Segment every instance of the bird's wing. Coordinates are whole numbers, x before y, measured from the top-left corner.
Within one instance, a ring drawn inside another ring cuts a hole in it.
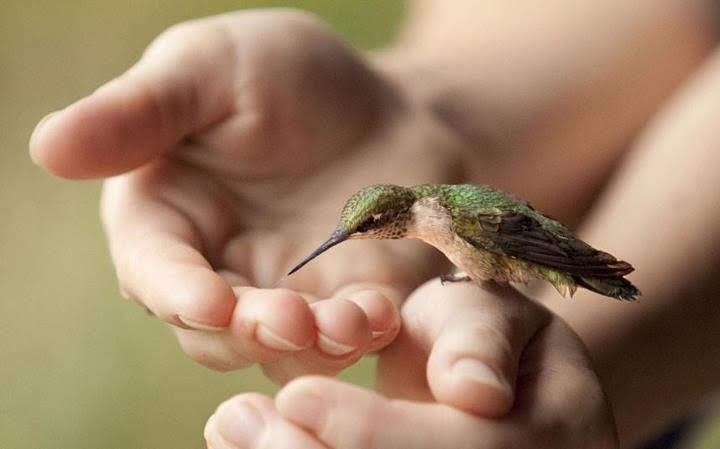
[[[623,276],[633,271],[633,267],[626,262],[617,260],[614,256],[596,249],[573,236],[558,223],[553,221],[558,229],[554,232],[543,227],[535,214],[504,210],[496,208],[488,208],[463,217],[456,221],[460,228],[456,231],[467,241],[478,248],[508,256],[575,275],[597,278],[614,278]],[[540,219],[552,220],[541,215]]]

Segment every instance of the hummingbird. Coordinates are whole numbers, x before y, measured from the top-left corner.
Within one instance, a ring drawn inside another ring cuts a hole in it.
[[[506,192],[489,186],[468,184],[456,185],[426,184],[407,187],[385,184],[378,184],[364,188],[351,196],[342,210],[338,225],[329,238],[291,270],[287,275],[292,275],[310,261],[337,244],[350,239],[391,239],[412,238],[422,240],[440,251],[465,274],[441,275],[441,282],[473,281],[479,284],[489,281],[526,283],[534,278],[548,281],[563,296],[573,296],[578,286],[609,297],[624,300],[634,300],[642,293],[624,276],[635,270],[630,264],[593,247],[576,237],[560,222],[535,210],[530,204]]]

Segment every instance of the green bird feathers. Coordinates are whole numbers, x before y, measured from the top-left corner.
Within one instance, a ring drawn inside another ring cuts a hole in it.
[[[410,187],[387,185],[375,185],[364,188],[350,198],[343,209],[337,228],[331,237],[295,267],[289,274],[293,273],[324,251],[347,239],[383,239],[416,238],[436,247],[468,276],[444,276],[442,280],[453,281],[462,280],[510,282],[526,282],[536,278],[548,281],[564,296],[569,293],[571,297],[579,286],[603,295],[624,300],[635,300],[641,293],[625,276],[634,270],[631,265],[591,246],[577,238],[561,223],[535,210],[527,203],[505,192],[488,186],[464,184],[460,185],[427,184]]]

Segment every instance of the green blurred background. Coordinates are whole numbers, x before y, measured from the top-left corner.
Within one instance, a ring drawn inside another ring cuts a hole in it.
[[[399,0],[220,1],[163,0],[145,1],[50,1],[2,0],[0,4],[0,249],[0,448],[24,449],[67,448],[203,448],[203,423],[219,402],[233,394],[250,390],[271,393],[275,390],[256,368],[221,375],[199,366],[183,355],[168,329],[119,296],[98,219],[99,182],[71,182],[54,179],[34,167],[27,156],[27,142],[35,123],[44,115],[79,98],[129,67],[153,38],[170,25],[184,20],[247,7],[292,6],[312,11],[325,19],[353,44],[367,50],[389,41],[406,5]],[[346,379],[370,386],[372,361],[366,361],[342,374]],[[720,448],[720,421],[704,432],[692,447]]]
[[[202,438],[203,423],[222,399],[246,390],[269,392],[275,390],[256,368],[220,375],[194,363],[182,353],[167,328],[119,296],[98,218],[99,182],[65,182],[46,175],[33,165],[27,155],[27,142],[35,123],[45,114],[68,104],[130,67],[154,37],[173,23],[241,8],[268,6],[293,6],[311,10],[330,22],[348,40],[364,49],[375,47],[389,40],[405,5],[400,1],[248,1],[140,0],[48,1],[0,0],[0,237],[0,449],[90,448],[205,448]],[[343,376],[369,386],[372,362],[363,362]]]

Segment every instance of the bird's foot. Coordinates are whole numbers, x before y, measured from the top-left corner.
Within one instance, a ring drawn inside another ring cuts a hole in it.
[[[465,274],[447,274],[440,276],[440,281],[443,286],[447,283],[466,282],[472,281],[471,277]]]

